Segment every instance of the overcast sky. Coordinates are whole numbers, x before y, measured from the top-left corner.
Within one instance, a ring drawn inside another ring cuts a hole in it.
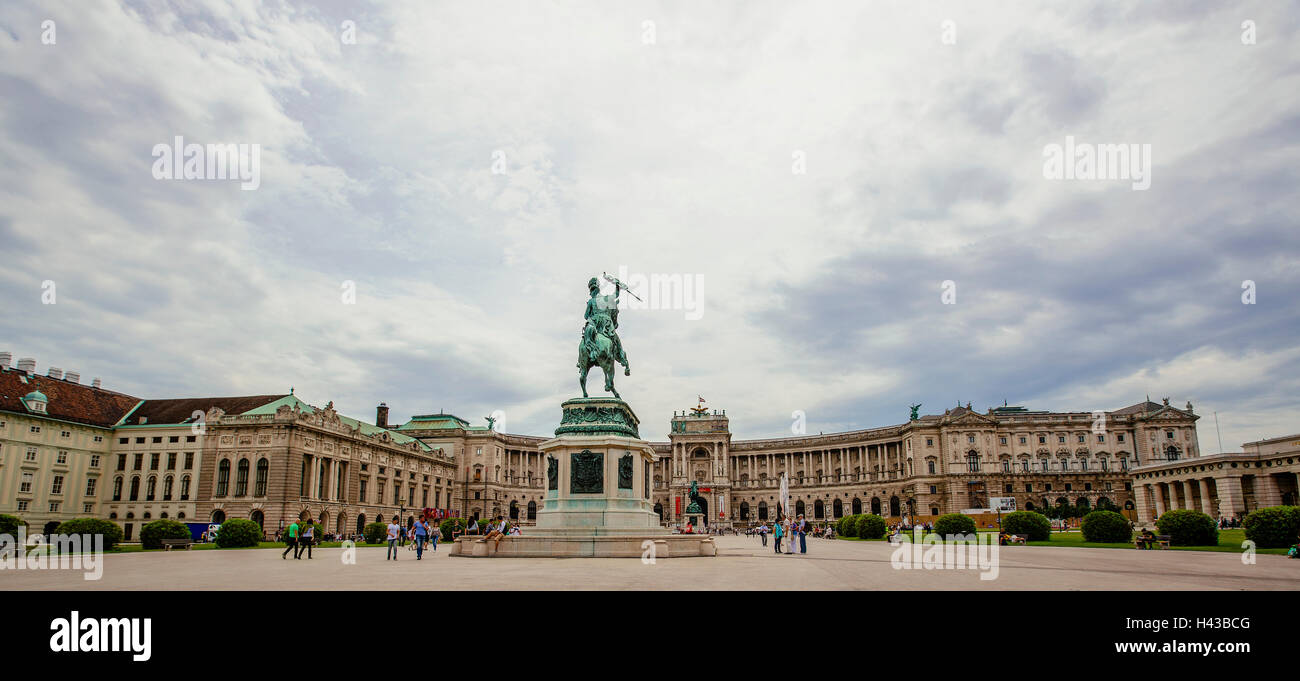
[[[184,11],[164,2],[19,2],[0,4],[0,350],[104,379],[105,387],[151,398],[287,392],[368,421],[385,400],[395,421],[442,409],[477,423],[503,409],[508,432],[550,435],[564,399],[578,395],[575,364],[588,278],[604,272],[678,276],[703,284],[698,308],[623,310],[619,326],[633,373],[616,381],[652,440],[666,439],[670,415],[703,397],[730,416],[736,438],[788,435],[797,409],[813,433],[904,423],[911,402],[930,414],[969,400],[978,411],[1006,402],[1050,410],[1115,409],[1150,398],[1195,404],[1204,452],[1218,451],[1212,412],[1218,410],[1225,450],[1249,440],[1300,432],[1300,18],[1294,3],[736,2],[332,2],[315,5],[237,2]],[[1043,150],[1071,136],[1079,143],[1151,145],[1150,189],[1136,192],[1128,181],[1046,179]],[[197,144],[259,144],[260,186],[246,192],[237,180],[155,180],[153,148],[179,137]],[[1242,304],[1244,280],[1255,281],[1255,304]],[[955,303],[943,304],[943,281],[955,283]],[[355,282],[355,304],[343,303],[344,281]],[[599,368],[588,385],[602,395]]]

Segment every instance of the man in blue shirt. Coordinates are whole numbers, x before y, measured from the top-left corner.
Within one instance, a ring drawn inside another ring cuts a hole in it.
[[[413,529],[417,555],[417,560],[421,560],[425,541],[427,540],[429,530],[425,520],[421,519],[416,521]]]

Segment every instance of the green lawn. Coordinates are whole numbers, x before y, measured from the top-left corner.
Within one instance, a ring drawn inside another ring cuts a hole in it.
[[[1109,548],[1136,550],[1131,542],[1121,543],[1093,543],[1084,541],[1081,533],[1077,531],[1053,532],[1048,541],[1030,541],[1027,546],[1043,546]],[[1245,529],[1228,529],[1219,531],[1219,542],[1218,546],[1176,547],[1169,547],[1174,550],[1208,551],[1242,553],[1242,543],[1245,539]],[[1283,555],[1287,554],[1288,548],[1256,548],[1257,553]],[[883,539],[862,539],[854,537],[838,537],[838,539],[849,541],[886,541]],[[981,534],[988,533],[981,530]]]

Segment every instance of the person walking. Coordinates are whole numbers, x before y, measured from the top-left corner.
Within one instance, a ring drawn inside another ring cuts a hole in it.
[[[397,519],[393,518],[387,526],[387,548],[386,561],[390,558],[397,561],[398,553],[398,539],[401,529],[397,523]]]
[[[300,558],[305,551],[308,559],[312,559],[311,551],[311,547],[314,540],[314,525],[310,519],[305,522],[299,534],[298,550],[294,558]]]
[[[765,523],[758,528],[758,533],[760,536],[762,546],[766,547],[768,544],[767,535],[768,529]]]
[[[803,515],[799,515],[797,522],[800,548],[800,554],[806,554],[806,535],[808,528],[808,524]]]
[[[288,552],[293,551],[297,559],[297,539],[299,527],[296,521],[289,525],[287,529],[286,540],[287,547],[282,554],[282,559],[286,559]]]
[[[428,536],[429,529],[424,519],[416,520],[414,528],[414,538],[417,556],[417,560],[422,560],[422,556],[424,548],[424,544]]]
[[[774,523],[774,552],[777,554],[781,554],[781,543],[783,536],[783,531],[780,520]]]

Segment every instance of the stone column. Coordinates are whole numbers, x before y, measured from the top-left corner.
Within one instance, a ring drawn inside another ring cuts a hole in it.
[[[1231,475],[1223,477],[1216,477],[1215,481],[1218,492],[1220,516],[1235,518],[1244,512],[1244,498],[1240,475]]]
[[[1198,480],[1201,499],[1201,511],[1214,518],[1215,513],[1212,508],[1208,482],[1208,478],[1199,478]]]
[[[1151,506],[1148,498],[1151,492],[1151,486],[1145,484],[1134,487],[1133,496],[1138,519],[1144,522],[1152,520],[1151,513]]]
[[[1255,498],[1257,507],[1261,508],[1273,506],[1277,506],[1281,504],[1281,496],[1280,489],[1275,478],[1267,473],[1256,473],[1254,477],[1255,491]]]
[[[1165,506],[1161,487],[1163,483],[1156,483],[1153,485],[1154,499],[1156,510],[1156,519],[1157,519],[1164,514],[1166,509]]]

